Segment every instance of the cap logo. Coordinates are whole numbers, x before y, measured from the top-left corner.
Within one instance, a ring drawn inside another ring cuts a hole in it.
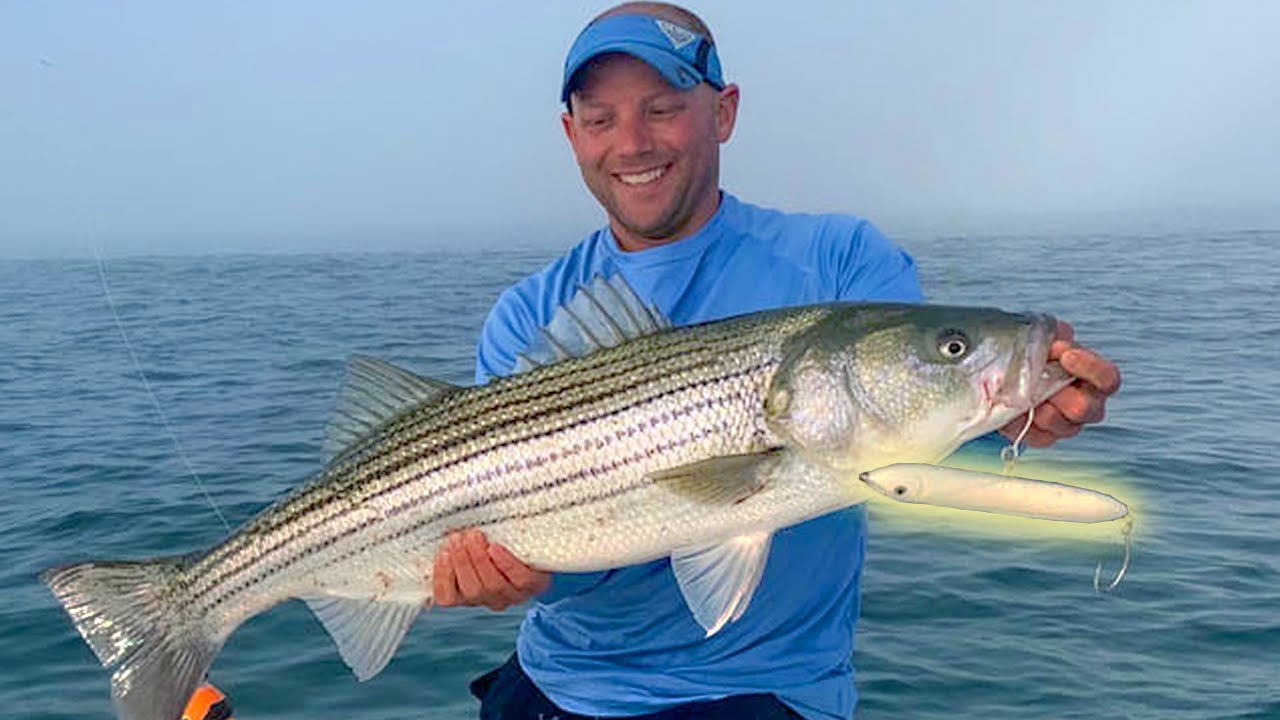
[[[655,22],[660,30],[668,39],[671,42],[674,49],[678,50],[697,39],[697,35],[689,30],[673,23],[660,19],[655,19]]]

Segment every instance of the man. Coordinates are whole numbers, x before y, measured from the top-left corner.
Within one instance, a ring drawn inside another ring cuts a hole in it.
[[[853,217],[790,215],[745,204],[719,188],[719,148],[732,134],[739,100],[739,88],[724,82],[711,34],[696,15],[661,3],[626,3],[599,16],[576,39],[565,65],[562,124],[587,186],[608,214],[608,223],[543,270],[504,292],[485,323],[478,349],[477,381],[512,372],[516,358],[560,305],[593,276],[620,274],[676,324],[696,323],[773,307],[837,300],[921,301],[914,262],[868,223]],[[455,536],[436,560],[433,577],[435,603],[481,605],[498,609],[533,598],[511,661],[473,684],[484,718],[573,718],[578,716],[848,718],[855,706],[852,655],[865,536],[865,513],[858,506],[782,530],[775,537],[762,581],[745,614],[709,639],[691,618],[665,560],[601,573],[550,576],[530,569],[475,530]],[[1101,420],[1106,395],[1118,388],[1118,370],[1102,356],[1072,345],[1068,327],[1052,351],[1081,380],[1038,409],[1029,442],[1040,447],[1077,433],[1084,423]]]

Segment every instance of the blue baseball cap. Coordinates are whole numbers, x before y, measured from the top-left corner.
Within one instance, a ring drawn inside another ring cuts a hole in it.
[[[575,40],[565,61],[561,101],[568,102],[578,72],[593,58],[606,53],[619,52],[631,55],[654,67],[670,85],[680,89],[689,89],[704,81],[719,90],[724,87],[720,62],[714,45],[709,38],[668,20],[640,14],[623,14],[604,18],[588,25]]]

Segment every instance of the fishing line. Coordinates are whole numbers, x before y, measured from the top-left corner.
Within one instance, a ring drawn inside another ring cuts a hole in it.
[[[1034,407],[1028,411],[1026,423],[1021,431],[1011,444],[1001,449],[1000,457],[1003,462],[1003,474],[1008,475],[1012,475],[1016,461],[1021,453],[1020,445],[1028,433],[1033,424],[1035,410]]]
[[[214,512],[226,530],[231,532],[231,526],[211,495],[203,481],[192,465],[158,400],[152,388],[129,338],[113,299],[105,269],[105,263],[97,247],[94,250],[98,274],[106,301],[114,321],[138,376],[141,380],[155,411],[173,444],[180,459]]]
[[[228,533],[231,527],[225,516],[214,500],[203,481],[193,467],[159,402],[140,363],[115,304],[105,270],[105,262],[95,242],[93,248],[97,271],[105,298],[120,336],[126,348],[132,363],[151,401],[154,410],[169,436],[181,461],[195,481],[201,492]],[[96,236],[92,228],[86,220],[84,210],[76,195],[72,194],[67,203],[70,207],[70,216],[87,230],[86,234],[92,239]],[[65,132],[80,131],[78,127],[72,128],[61,110],[62,104],[53,102],[55,120],[52,126]],[[41,64],[47,68],[53,67],[53,63],[42,59]],[[73,132],[78,137],[84,137],[84,132]]]

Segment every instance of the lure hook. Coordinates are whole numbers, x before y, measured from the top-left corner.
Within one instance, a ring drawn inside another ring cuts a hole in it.
[[[1095,593],[1110,592],[1118,586],[1125,576],[1130,565],[1131,558],[1132,536],[1133,521],[1131,516],[1126,518],[1122,533],[1124,541],[1124,553],[1121,567],[1114,578],[1104,587],[1100,582],[1102,567],[1101,562],[1096,566],[1094,576],[1094,585]]]

